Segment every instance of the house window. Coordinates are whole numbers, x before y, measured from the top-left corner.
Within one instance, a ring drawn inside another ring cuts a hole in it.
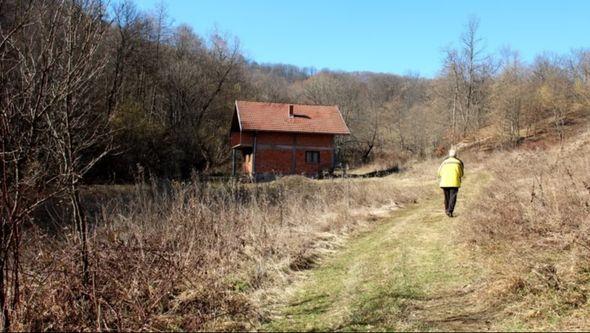
[[[305,154],[306,159],[306,163],[310,163],[317,164],[320,162],[320,152],[318,151],[306,151],[306,156]]]

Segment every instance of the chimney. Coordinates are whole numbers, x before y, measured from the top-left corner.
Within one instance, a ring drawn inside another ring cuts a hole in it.
[[[291,104],[289,106],[289,118],[293,118],[294,116],[294,106],[295,105]]]

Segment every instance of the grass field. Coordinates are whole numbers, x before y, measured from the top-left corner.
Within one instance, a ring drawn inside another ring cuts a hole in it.
[[[588,237],[590,190],[587,172],[590,136],[588,132],[576,136],[559,146],[533,151],[524,149],[469,156],[467,176],[459,195],[457,218],[449,219],[443,214],[441,193],[425,191],[419,201],[395,212],[389,217],[379,220],[373,228],[348,240],[335,252],[323,258],[317,267],[305,273],[283,295],[279,301],[269,305],[271,316],[259,329],[269,331],[321,331],[330,330],[363,331],[474,331],[587,330],[589,326],[590,304],[587,296],[590,289],[590,241]],[[427,169],[416,164],[409,172],[383,180],[397,187],[423,185],[428,188],[437,188]]]
[[[468,254],[456,240],[462,223],[461,216],[469,202],[476,199],[479,191],[489,178],[489,174],[478,172],[469,175],[462,190],[456,219],[450,219],[445,216],[441,207],[441,198],[437,196],[406,208],[381,222],[377,227],[349,241],[341,251],[324,259],[318,268],[310,272],[298,283],[290,289],[283,303],[276,305],[273,320],[263,326],[263,330],[313,331],[334,330],[388,331],[393,330],[474,330],[488,327],[489,309],[481,309],[471,296],[470,286],[483,277],[485,271],[474,265]]]

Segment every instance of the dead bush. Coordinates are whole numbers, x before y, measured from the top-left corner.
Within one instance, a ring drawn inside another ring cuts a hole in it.
[[[264,184],[151,182],[130,187],[121,196],[104,194],[107,189],[101,188],[101,204],[94,204],[96,213],[94,226],[90,234],[91,256],[91,289],[85,289],[79,283],[79,272],[74,259],[77,254],[74,230],[67,226],[49,233],[46,229],[33,226],[28,230],[24,265],[25,279],[24,301],[19,317],[22,330],[160,330],[251,329],[262,315],[250,296],[255,291],[285,284],[290,271],[310,268],[319,256],[318,247],[333,248],[336,235],[349,232],[359,226],[358,218],[351,218],[351,212],[361,206],[380,206],[414,201],[422,189],[416,188],[412,191],[394,186],[390,179],[355,179],[314,181],[299,177],[288,177],[278,181]]]

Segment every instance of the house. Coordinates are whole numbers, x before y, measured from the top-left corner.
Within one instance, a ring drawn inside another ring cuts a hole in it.
[[[349,135],[350,132],[337,106],[308,105],[243,101],[236,101],[231,127],[232,169],[233,176],[237,174],[237,152],[241,152],[241,172],[256,180],[271,179],[276,175],[300,174],[313,177],[318,175],[325,171],[333,170],[336,160],[335,135]]]

